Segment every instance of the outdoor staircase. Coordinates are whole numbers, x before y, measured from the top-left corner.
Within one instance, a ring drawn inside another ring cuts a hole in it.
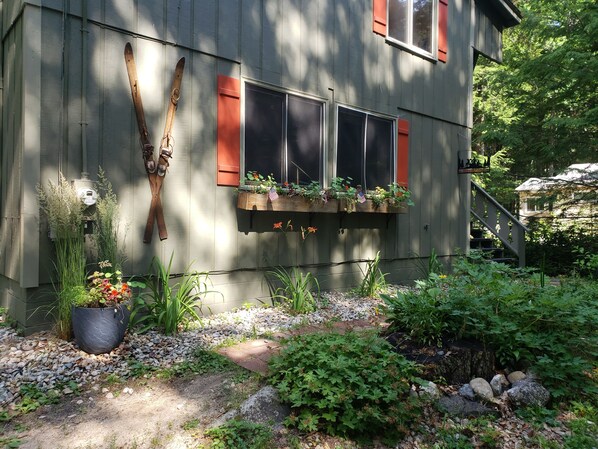
[[[511,265],[518,265],[518,258],[502,245],[498,239],[487,236],[487,233],[481,227],[475,227],[475,223],[470,223],[470,249],[481,251],[488,259],[499,263],[503,263]]]
[[[471,211],[472,223],[470,227],[470,248],[481,250],[491,255],[491,259],[498,262],[515,263],[520,267],[525,267],[525,233],[528,229],[480,186],[472,181],[471,186]]]

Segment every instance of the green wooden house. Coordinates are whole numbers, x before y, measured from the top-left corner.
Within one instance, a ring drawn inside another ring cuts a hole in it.
[[[433,251],[445,262],[468,249],[473,202],[470,175],[459,170],[459,159],[469,155],[472,121],[472,74],[479,55],[501,62],[503,29],[519,24],[520,13],[510,0],[13,0],[0,2],[1,64],[0,303],[28,333],[48,326],[47,316],[33,312],[53,301],[52,248],[35,187],[57,181],[61,173],[69,180],[94,179],[102,166],[120,199],[126,275],[144,274],[153,256],[166,260],[174,253],[174,273],[181,273],[193,261],[193,269],[210,271],[214,289],[222,293],[207,300],[213,313],[249,302],[270,301],[263,271],[272,267],[298,265],[314,274],[324,289],[345,289],[358,285],[364,264],[379,252],[390,281],[408,282],[421,276],[417,268]],[[365,191],[395,183],[409,187],[415,205],[399,212],[358,210],[350,213],[341,208],[326,212],[279,207],[240,206],[237,187],[248,171],[271,175],[280,183],[318,182],[325,188],[336,178],[350,178]],[[150,244],[142,240],[151,197],[141,154],[138,130],[123,53],[127,42],[134,50],[148,129],[154,142],[160,141],[174,68],[179,57],[186,59],[179,103],[172,134],[176,143],[161,193],[168,238],[161,241],[155,233]],[[299,233],[274,231],[272,224],[291,220],[296,228],[314,226],[318,231],[304,242]],[[476,190],[475,201],[485,204],[481,220],[491,227],[487,196]]]

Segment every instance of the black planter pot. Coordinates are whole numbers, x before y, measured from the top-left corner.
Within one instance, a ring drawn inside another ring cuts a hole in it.
[[[99,354],[108,353],[119,345],[123,340],[129,322],[130,312],[126,306],[119,305],[114,307],[98,308],[73,307],[72,312],[72,325],[76,344],[82,350],[90,354]]]

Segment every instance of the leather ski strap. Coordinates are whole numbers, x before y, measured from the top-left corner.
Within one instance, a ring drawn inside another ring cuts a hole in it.
[[[154,178],[155,184],[154,188],[144,236],[144,241],[149,237],[150,241],[153,230],[153,223],[155,215],[158,222],[160,240],[165,240],[168,236],[165,226],[160,228],[160,219],[163,219],[162,205],[160,199],[160,192],[169,163],[168,159],[172,157],[174,146],[174,139],[171,134],[174,121],[175,114],[180,96],[180,91],[185,62],[184,56],[177,63],[174,74],[164,130],[160,146],[157,169]]]
[[[131,45],[128,42],[125,47],[124,54],[134,107],[135,109],[144,163],[144,167],[146,171],[152,195],[152,203],[156,202],[155,209],[155,215],[159,230],[159,234],[167,236],[166,224],[163,215],[163,210],[156,180],[156,162],[154,159],[154,147],[150,140],[145,118],[133,52]],[[150,243],[152,238],[154,217],[153,215],[151,224],[146,224],[146,230],[144,234],[144,243]]]

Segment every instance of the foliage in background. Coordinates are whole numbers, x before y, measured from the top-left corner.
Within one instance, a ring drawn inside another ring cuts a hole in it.
[[[577,247],[573,250],[577,257],[576,261],[574,263],[575,267],[575,272],[583,276],[588,276],[598,280],[598,249],[593,251],[591,249],[589,250],[583,247]]]
[[[530,232],[526,233],[526,263],[530,266],[538,268],[543,267],[546,274],[550,276],[566,275],[575,270],[581,275],[591,275],[591,267],[581,266],[575,263],[580,259],[580,255],[576,252],[576,248],[583,248],[586,255],[598,254],[598,237],[575,223],[571,225],[563,225],[557,221],[533,220],[528,225]],[[591,263],[591,258],[587,262]]]
[[[272,431],[266,426],[242,420],[234,419],[220,426],[206,430],[205,435],[212,439],[210,449],[264,449],[273,448],[272,441]]]
[[[455,263],[454,275],[444,278],[436,277],[420,282],[418,291],[385,298],[389,306],[388,314],[392,327],[413,332],[413,337],[423,342],[439,342],[442,336],[452,339],[465,339],[480,340],[494,349],[500,362],[507,367],[532,367],[555,398],[571,398],[585,396],[596,397],[598,390],[595,362],[598,358],[598,286],[596,282],[571,279],[558,286],[548,285],[540,288],[540,277],[500,264],[462,259]]]
[[[373,297],[379,294],[386,286],[386,273],[383,273],[379,267],[380,259],[380,252],[378,251],[375,256],[374,260],[368,262],[366,272],[362,272],[364,276],[362,281],[358,289],[359,296],[364,297]]]
[[[409,424],[417,419],[419,409],[409,396],[410,380],[417,374],[415,365],[396,353],[388,343],[373,333],[361,333],[349,332],[345,334],[329,333],[318,333],[294,337],[289,340],[279,355],[274,357],[270,363],[271,376],[270,381],[277,389],[283,401],[290,403],[293,413],[287,423],[307,432],[322,430],[333,435],[344,435],[370,439],[377,436],[383,436],[390,440],[395,440],[405,433]]]
[[[124,253],[119,243],[119,230],[120,208],[116,194],[113,192],[112,185],[106,176],[104,170],[100,167],[98,174],[98,179],[96,186],[99,194],[96,204],[96,211],[95,215],[96,227],[94,236],[97,252],[97,260],[104,261],[106,260],[111,261],[116,271],[122,268],[124,257]]]
[[[175,334],[186,327],[190,320],[199,320],[205,295],[210,292],[208,288],[209,272],[190,272],[190,265],[181,276],[179,281],[171,285],[173,259],[175,254],[172,253],[168,265],[164,265],[157,256],[153,258],[149,270],[151,274],[147,278],[145,283],[129,282],[132,287],[148,287],[149,291],[141,294],[135,298],[131,319],[134,325],[141,325],[140,332],[144,332],[155,327],[159,328],[167,335]]]
[[[595,162],[597,151],[598,117],[598,91],[595,84],[598,73],[598,65],[596,37],[598,33],[598,7],[594,0],[522,0],[517,3],[524,17],[520,25],[504,31],[504,61],[501,65],[479,58],[475,72],[474,89],[474,120],[473,147],[483,154],[493,154],[502,149],[508,150],[508,158],[512,159],[511,174],[525,178],[553,175],[572,163]]]
[[[487,173],[472,174],[472,180],[479,185],[509,211],[516,213],[518,209],[518,195],[515,189],[524,180],[511,175],[511,170],[513,166],[513,160],[509,155],[507,149],[503,148],[492,153],[491,161],[491,170]],[[477,152],[474,151],[473,155],[479,157]]]
[[[55,250],[55,265],[57,281],[56,289],[57,293],[57,304],[52,310],[57,320],[57,333],[61,338],[68,339],[71,335],[71,290],[77,286],[84,286],[86,278],[86,262],[83,231],[83,214],[85,207],[72,184],[60,173],[58,184],[49,181],[46,188],[38,186],[38,196],[41,209],[47,218],[51,236]]]

